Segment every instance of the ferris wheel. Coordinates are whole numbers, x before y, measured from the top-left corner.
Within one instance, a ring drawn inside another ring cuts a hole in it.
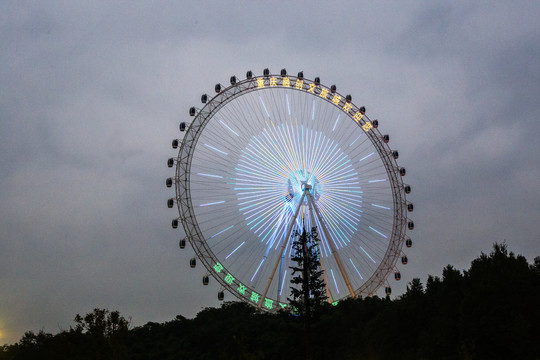
[[[398,152],[388,147],[389,135],[380,134],[378,121],[369,118],[364,107],[355,106],[351,96],[338,94],[335,84],[327,88],[319,79],[309,80],[301,72],[296,76],[288,75],[284,68],[279,74],[272,74],[266,68],[260,77],[248,71],[244,80],[230,77],[230,86],[215,85],[215,96],[201,95],[202,109],[192,107],[189,111],[192,121],[179,123],[183,138],[173,140],[173,149],[179,149],[177,157],[168,159],[168,167],[176,167],[175,176],[166,180],[167,187],[175,187],[176,196],[168,200],[168,207],[178,207],[179,216],[171,221],[174,229],[181,223],[187,237],[179,241],[182,249],[188,241],[208,273],[203,278],[203,284],[208,284],[211,275],[222,285],[217,297],[222,301],[225,290],[245,301],[266,310],[275,311],[287,307],[291,275],[292,233],[302,228],[315,229],[318,233],[317,251],[324,276],[327,296],[332,304],[346,297],[371,296],[383,285],[388,296],[392,290],[387,279],[392,273],[397,281],[402,277],[396,267],[399,258],[406,265],[407,257],[402,251],[403,246],[412,247],[412,240],[405,234],[415,226],[406,213],[413,211],[413,204],[405,199],[412,189],[402,181],[407,171],[397,165]],[[195,267],[198,259],[192,258],[190,264]]]

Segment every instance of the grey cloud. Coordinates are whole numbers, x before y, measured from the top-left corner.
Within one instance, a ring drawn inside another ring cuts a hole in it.
[[[25,330],[68,328],[74,315],[99,306],[117,309],[138,323],[169,320],[177,314],[192,316],[203,306],[216,306],[217,285],[201,286],[202,268],[189,269],[190,250],[179,251],[177,241],[184,234],[169,227],[175,213],[164,206],[172,192],[164,187],[164,179],[173,174],[164,163],[174,153],[169,142],[178,135],[178,122],[188,118],[187,109],[199,103],[201,93],[212,93],[215,82],[227,83],[230,75],[244,76],[247,69],[260,74],[265,66],[276,72],[284,66],[292,73],[303,70],[309,78],[320,76],[325,84],[336,83],[340,92],[353,94],[353,102],[367,106],[369,115],[381,119],[380,131],[391,134],[391,146],[400,150],[400,164],[409,170],[404,180],[413,186],[415,232],[410,233],[416,245],[407,253],[411,263],[401,270],[404,280],[391,283],[398,295],[409,279],[439,273],[448,262],[462,268],[494,242],[507,239],[511,249],[532,258],[539,255],[537,224],[540,200],[535,185],[540,174],[537,112],[540,27],[532,18],[539,6],[528,2],[507,4],[479,3],[434,3],[404,4],[392,2],[285,3],[241,2],[231,5],[214,2],[107,4],[41,2],[24,4],[4,2],[0,7],[0,154],[0,332],[0,343],[16,341]]]

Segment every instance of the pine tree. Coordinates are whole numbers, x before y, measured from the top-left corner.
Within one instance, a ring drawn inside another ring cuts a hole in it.
[[[301,234],[297,231],[292,235],[297,239],[293,243],[293,250],[291,260],[298,265],[290,267],[293,270],[291,282],[291,298],[288,298],[289,303],[293,308],[294,312],[302,316],[304,321],[305,359],[311,360],[311,318],[314,312],[323,306],[327,298],[325,284],[322,278],[323,272],[320,265],[318,249],[318,241],[316,227],[313,227],[309,235],[304,228]]]
[[[297,266],[291,266],[293,278],[291,280],[291,298],[288,298],[289,303],[297,314],[309,317],[324,305],[327,299],[326,292],[326,287],[322,277],[323,273],[319,260],[318,245],[318,234],[315,226],[308,234],[304,228],[301,234],[297,231],[293,235],[297,239],[293,241],[293,250],[291,260],[297,264]]]

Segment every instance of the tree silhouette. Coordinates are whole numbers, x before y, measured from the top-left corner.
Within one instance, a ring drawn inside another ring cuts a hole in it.
[[[293,241],[292,245],[293,249],[291,260],[296,262],[297,266],[291,266],[293,278],[291,280],[291,298],[287,298],[295,313],[304,316],[310,317],[319,309],[324,306],[327,299],[326,292],[326,286],[322,277],[323,273],[319,260],[318,243],[318,234],[315,226],[308,234],[304,228],[301,234],[297,231],[292,235],[297,239]]]
[[[416,297],[420,296],[424,294],[424,289],[422,284],[419,278],[413,278],[413,280],[407,285],[406,290],[405,297]]]
[[[114,359],[120,359],[124,358],[127,351],[124,341],[128,334],[130,322],[120,315],[119,311],[110,311],[106,309],[95,308],[93,311],[83,316],[77,314],[74,319],[76,325],[71,330],[69,335],[77,339],[80,343],[81,347],[86,348],[86,352],[91,358]]]
[[[540,256],[530,265],[523,256],[510,253],[504,243],[494,245],[492,251],[473,260],[469,269],[463,272],[449,265],[442,270],[442,276],[429,276],[424,290],[420,279],[412,279],[404,295],[394,300],[372,297],[341,300],[337,306],[325,306],[324,311],[317,312],[314,291],[307,292],[312,317],[305,315],[305,293],[299,292],[295,299],[299,317],[283,312],[276,314],[261,312],[246,303],[225,302],[220,309],[205,308],[192,320],[179,315],[168,323],[150,323],[129,330],[129,323],[116,311],[97,309],[83,316],[77,315],[73,326],[55,335],[40,331],[27,331],[16,344],[0,346],[0,360],[39,359],[128,359],[133,360],[162,359],[302,359],[301,348],[302,332],[306,341],[306,357],[314,359],[510,359],[531,360],[540,359],[540,266]],[[296,240],[294,258],[298,266],[296,273],[303,280],[291,285],[300,291],[305,278],[307,290],[312,275],[321,271],[318,266],[307,266],[308,276],[302,277],[305,263],[318,260],[313,231],[295,235]],[[324,283],[319,281],[320,299],[324,298]],[[324,334],[324,341],[314,341],[320,334]],[[311,329],[305,326],[311,320]]]
[[[293,251],[291,260],[296,262],[297,266],[291,266],[293,278],[291,280],[291,294],[292,298],[288,298],[289,304],[293,307],[293,311],[297,314],[302,316],[304,320],[305,354],[305,359],[311,359],[311,318],[324,304],[327,298],[325,284],[322,278],[323,272],[320,265],[318,247],[318,236],[316,228],[314,226],[309,234],[303,229],[301,235],[297,230],[293,235],[296,239],[292,243]]]
[[[119,311],[110,311],[106,309],[101,309],[95,308],[92,313],[88,313],[83,317],[77,314],[74,319],[76,325],[74,330],[80,332],[85,332],[96,337],[103,337],[108,338],[113,337],[128,331],[130,322],[120,315]]]

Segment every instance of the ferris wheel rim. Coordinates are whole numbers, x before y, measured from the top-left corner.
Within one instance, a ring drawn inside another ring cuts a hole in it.
[[[245,301],[252,302],[249,296],[230,289],[238,285],[230,283],[225,278],[226,269],[216,270],[216,263],[219,264],[219,259],[208,244],[200,228],[193,210],[190,185],[191,173],[191,163],[198,140],[208,123],[218,111],[231,101],[248,93],[256,91],[271,91],[269,86],[258,87],[259,80],[266,81],[270,78],[275,78],[282,89],[284,78],[288,78],[291,83],[301,79],[304,85],[301,89],[291,86],[290,90],[307,92],[307,87],[317,82],[309,79],[275,74],[260,76],[256,76],[243,80],[223,89],[207,102],[205,106],[197,112],[182,141],[177,159],[176,176],[176,195],[178,211],[188,239],[203,264],[210,274],[225,288],[229,289],[232,294]],[[407,218],[405,209],[406,199],[403,189],[404,185],[399,173],[400,168],[391,156],[392,152],[388,145],[381,140],[382,136],[378,129],[372,127],[366,132],[371,142],[379,154],[391,183],[392,196],[394,203],[394,223],[388,247],[380,264],[362,286],[354,290],[355,296],[366,296],[373,295],[378,288],[385,282],[389,274],[394,268],[406,238],[406,226]],[[353,116],[361,110],[345,97],[333,89],[319,83],[317,85],[318,93],[309,93],[313,96],[317,96],[334,105],[360,126],[372,123],[369,117],[363,113],[359,120]],[[335,98],[321,97],[321,93],[325,88],[329,94],[341,97],[342,101],[338,103],[331,101]],[[354,111],[343,111],[343,105],[346,101]],[[252,288],[245,286],[248,290]]]

